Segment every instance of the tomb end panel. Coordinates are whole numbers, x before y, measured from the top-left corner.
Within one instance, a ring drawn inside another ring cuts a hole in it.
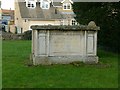
[[[87,34],[86,42],[87,46],[86,44],[87,55],[96,55],[97,43],[97,32],[93,31],[88,31]]]
[[[38,47],[37,52],[38,50],[38,55],[46,55],[47,53],[47,32],[45,31],[39,31],[38,34],[38,42],[37,40],[38,44]]]

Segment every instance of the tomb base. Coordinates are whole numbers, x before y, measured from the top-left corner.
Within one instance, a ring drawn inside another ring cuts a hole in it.
[[[58,64],[69,64],[73,62],[82,62],[88,64],[94,64],[98,63],[98,57],[96,56],[33,56],[33,64],[36,65],[45,65]]]

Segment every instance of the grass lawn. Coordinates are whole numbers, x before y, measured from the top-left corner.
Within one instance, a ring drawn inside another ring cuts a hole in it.
[[[2,81],[3,88],[117,88],[118,86],[118,62],[117,55],[113,53],[102,51],[104,50],[98,50],[98,53],[100,64],[96,65],[88,65],[82,64],[78,67],[70,64],[68,65],[62,65],[42,66],[28,66],[29,56],[31,52],[31,41],[3,41],[2,48],[2,65],[3,63],[2,70],[3,74]]]

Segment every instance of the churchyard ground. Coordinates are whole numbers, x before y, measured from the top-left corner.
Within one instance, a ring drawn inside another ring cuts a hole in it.
[[[23,40],[18,41],[14,41],[10,40],[12,41],[3,41],[2,44],[2,82],[3,88],[117,88],[118,86],[118,55],[114,53],[98,49],[99,63],[94,65],[88,65],[81,63],[79,63],[79,66],[73,65],[74,64],[65,65],[61,65],[41,66],[34,66],[30,64],[29,58],[31,51],[31,41],[21,41]]]

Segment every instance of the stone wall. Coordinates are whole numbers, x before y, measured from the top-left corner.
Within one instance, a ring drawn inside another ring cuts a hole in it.
[[[7,32],[2,32],[2,36],[1,34],[3,40],[19,40],[23,39],[23,34],[20,35]]]

